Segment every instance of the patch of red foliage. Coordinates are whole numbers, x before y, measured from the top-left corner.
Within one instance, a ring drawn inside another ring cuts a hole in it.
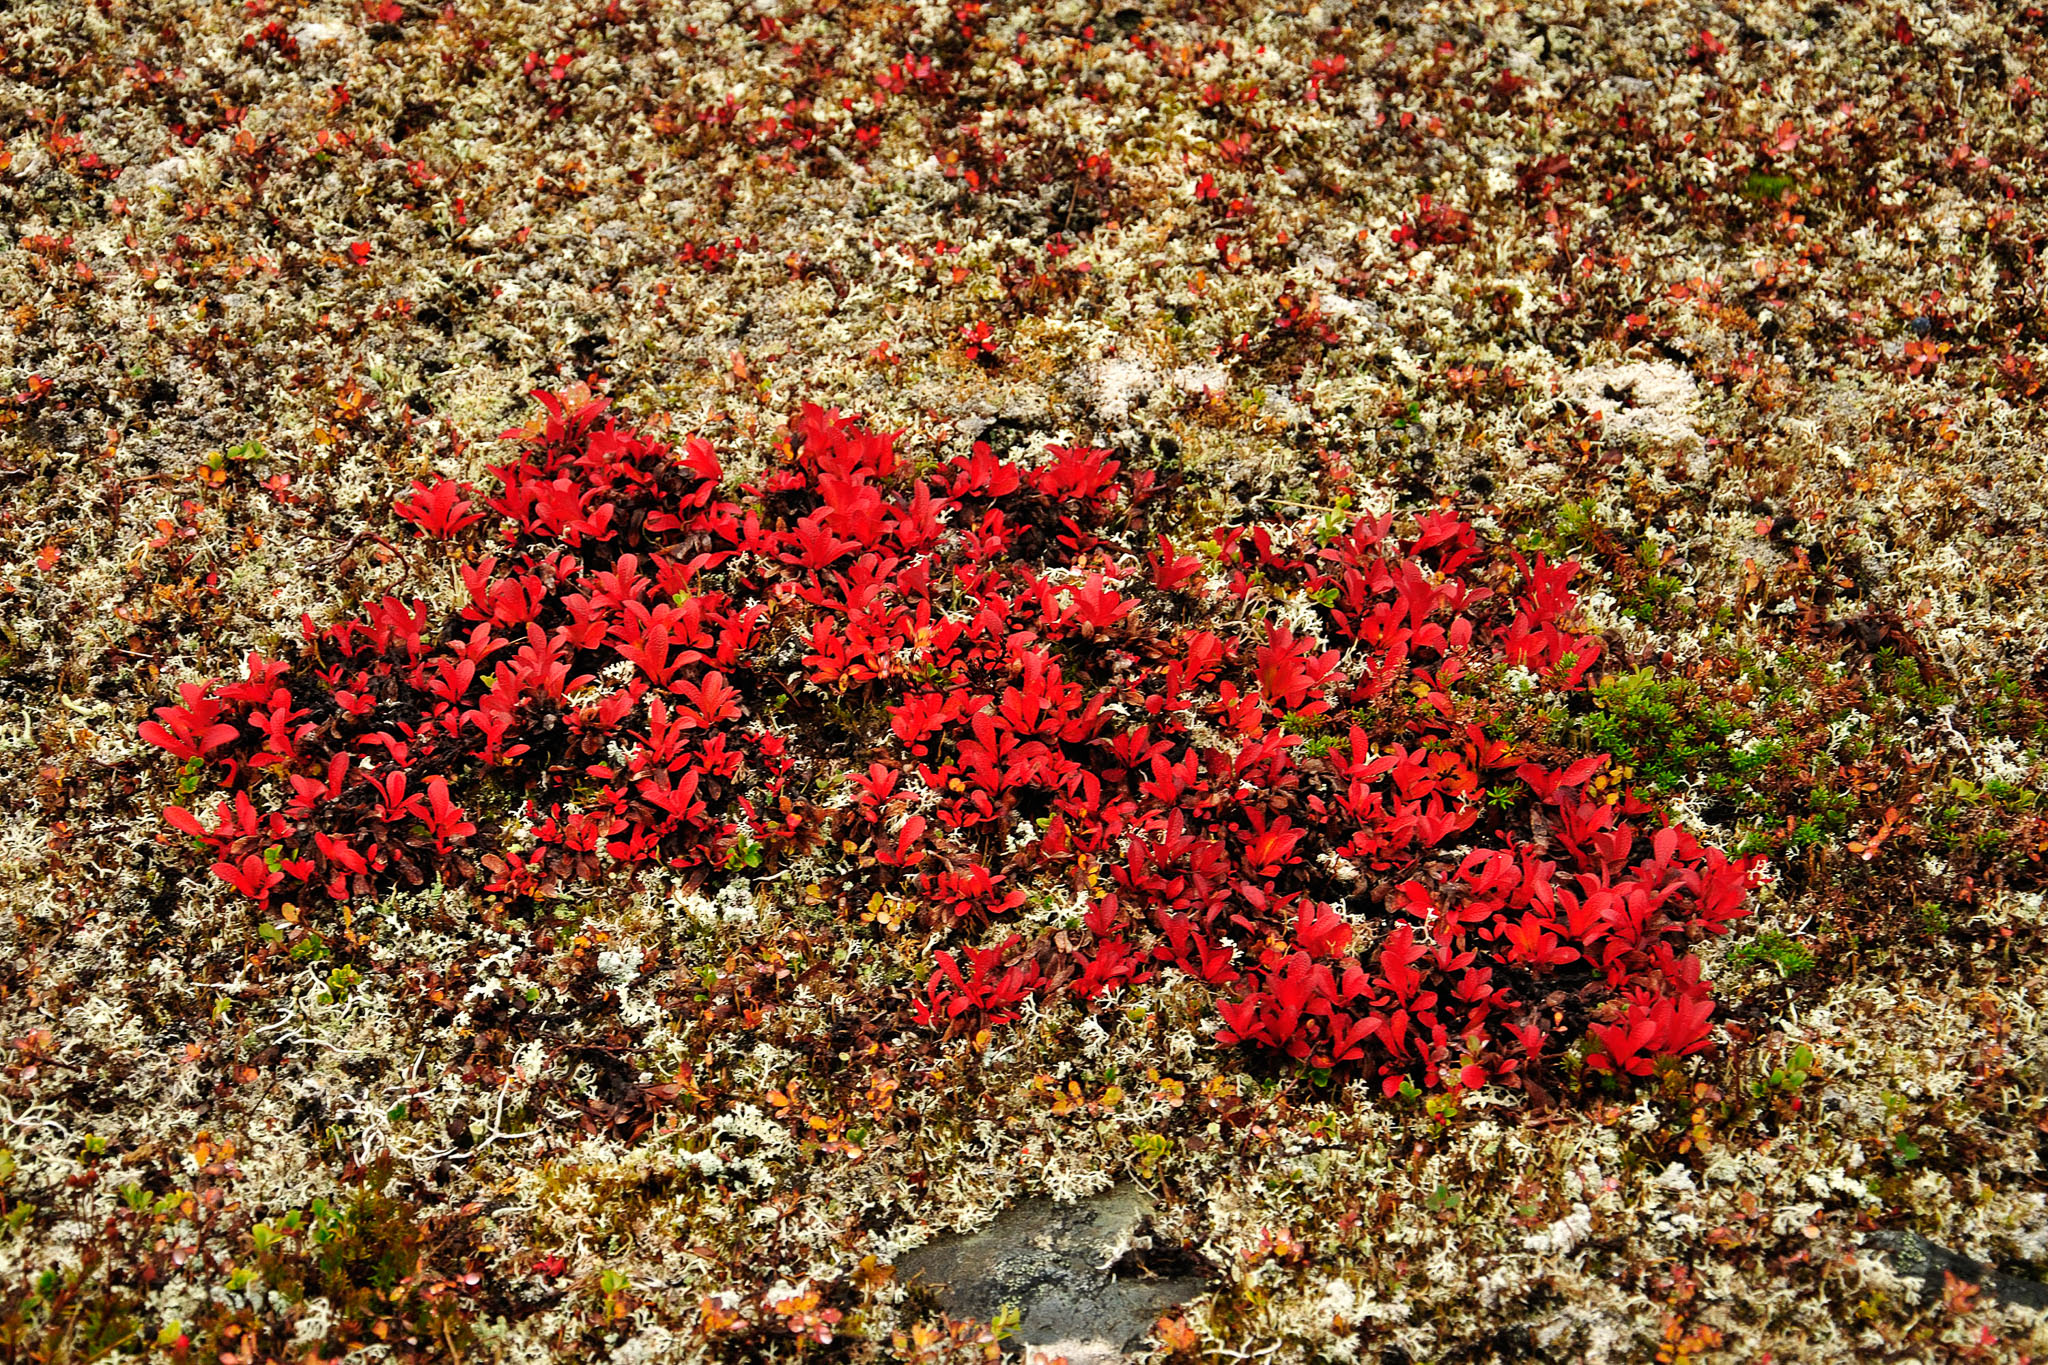
[[[469,600],[451,620],[393,596],[324,628],[306,620],[304,648],[288,661],[250,656],[244,681],[189,687],[140,734],[220,782],[212,815],[172,808],[166,820],[214,852],[213,873],[255,903],[339,901],[437,877],[524,905],[579,883],[661,867],[696,883],[830,849],[844,904],[882,892],[919,901],[930,926],[970,932],[1023,908],[1028,884],[1072,886],[1076,916],[1060,931],[944,950],[903,1022],[958,1028],[1008,1020],[1026,1000],[1063,990],[1087,1002],[1170,969],[1217,989],[1222,1042],[1271,1050],[1313,1067],[1370,1068],[1390,1093],[1405,1082],[1538,1088],[1544,1064],[1586,1039],[1589,1067],[1633,1074],[1706,1046],[1711,999],[1690,945],[1742,916],[1754,868],[1665,825],[1651,806],[1597,778],[1604,757],[1546,769],[1490,730],[1489,686],[1511,665],[1575,688],[1599,650],[1568,627],[1573,569],[1490,549],[1456,515],[1425,513],[1404,536],[1389,518],[1216,528],[1193,555],[1151,525],[1166,501],[1155,478],[1096,448],[1053,446],[1033,465],[982,446],[923,472],[905,463],[893,436],[808,405],[792,421],[762,482],[723,496],[721,463],[701,438],[675,448],[602,419],[605,403],[542,396],[548,420],[517,433],[494,498],[446,480],[420,485],[394,509],[425,537],[468,538],[488,519],[502,544],[459,566]],[[518,802],[516,820],[477,818],[459,802]],[[803,796],[840,778],[836,805]]]

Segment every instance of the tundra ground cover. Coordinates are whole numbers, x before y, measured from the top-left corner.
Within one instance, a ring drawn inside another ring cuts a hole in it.
[[[126,5],[0,20],[0,192],[6,204],[0,762],[25,815],[6,827],[0,1238],[9,1350],[27,1359],[986,1357],[990,1324],[952,1322],[890,1270],[908,1248],[1022,1198],[1141,1181],[1158,1201],[1147,1255],[1211,1286],[1152,1331],[1159,1358],[2019,1358],[2042,1353],[2039,1322],[1968,1287],[1903,1281],[1871,1235],[1909,1229],[2022,1276],[2044,1271],[2041,859],[2041,16],[2026,5],[1446,8]]]

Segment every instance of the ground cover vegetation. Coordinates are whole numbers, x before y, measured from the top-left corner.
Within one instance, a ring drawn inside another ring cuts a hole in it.
[[[2048,1272],[2042,879],[2043,615],[2042,12],[2025,5],[1513,7],[843,5],[95,4],[1,17],[0,767],[19,814],[0,835],[0,1339],[13,1359],[993,1359],[1015,1322],[956,1320],[893,1269],[906,1251],[1022,1199],[1142,1184],[1155,1211],[1120,1265],[1206,1284],[1145,1338],[1154,1359],[2027,1359],[2048,1348],[2039,1317],[1963,1280],[1903,1275],[1878,1234],[1917,1233],[2022,1279]]]

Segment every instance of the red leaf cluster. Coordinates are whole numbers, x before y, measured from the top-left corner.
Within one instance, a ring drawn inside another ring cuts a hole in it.
[[[1032,997],[1063,990],[1085,1001],[1172,970],[1219,989],[1220,1042],[1261,1047],[1314,1067],[1368,1069],[1386,1084],[1536,1086],[1547,1062],[1587,1039],[1589,1066],[1633,1075],[1704,1046],[1711,1002],[1689,945],[1742,915],[1753,868],[1664,825],[1651,806],[1596,778],[1604,757],[1551,771],[1490,730],[1489,680],[1515,666],[1576,687],[1599,647],[1570,629],[1572,567],[1492,551],[1455,515],[1426,513],[1402,536],[1389,516],[1331,525],[1219,527],[1187,554],[1152,524],[1169,501],[1154,477],[1097,448],[1049,446],[1042,459],[999,457],[987,444],[921,472],[899,457],[895,437],[809,405],[794,416],[761,483],[724,494],[720,461],[700,438],[672,447],[603,419],[604,404],[542,397],[548,420],[518,433],[494,498],[445,480],[419,484],[395,509],[424,535],[465,541],[487,508],[504,543],[460,567],[468,602],[448,620],[392,596],[324,628],[306,620],[304,649],[290,662],[251,656],[245,681],[188,688],[141,736],[220,779],[213,823],[178,808],[166,820],[215,851],[214,873],[252,901],[344,899],[394,881],[473,881],[517,905],[624,867],[705,881],[835,847],[842,897],[913,897],[930,925],[958,935],[905,1013],[920,1025],[999,1023]],[[1025,908],[1028,888],[1066,885],[1075,911],[1061,927],[975,949],[966,935]],[[515,795],[517,820],[474,818],[470,806]],[[799,796],[839,781],[833,805]]]

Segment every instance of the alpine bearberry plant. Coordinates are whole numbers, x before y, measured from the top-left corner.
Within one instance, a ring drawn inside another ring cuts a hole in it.
[[[301,647],[276,659],[250,654],[243,680],[188,686],[139,732],[218,792],[164,818],[212,854],[212,874],[262,909],[288,898],[306,915],[395,884],[468,883],[517,911],[613,876],[664,875],[697,885],[820,858],[845,894],[911,902],[942,942],[923,988],[899,1005],[903,1026],[958,1030],[1006,1022],[1029,1000],[1064,993],[1088,1004],[1167,972],[1215,990],[1219,1043],[1374,1076],[1384,1085],[1541,1088],[1564,1053],[1624,1078],[1706,1047],[1712,1002],[1692,945],[1742,918],[1755,864],[1701,845],[1587,756],[1562,767],[1517,749],[1491,698],[1511,668],[1577,689],[1601,647],[1572,628],[1574,568],[1483,544],[1473,526],[1448,512],[1219,527],[1181,544],[1172,488],[1099,448],[1051,445],[1039,461],[998,456],[986,443],[934,467],[913,466],[892,434],[808,405],[790,421],[760,482],[731,489],[712,446],[694,436],[675,447],[606,419],[604,401],[539,394],[547,419],[514,433],[492,495],[447,479],[419,483],[394,509],[420,536],[459,542],[465,604],[448,616],[392,595],[326,626],[306,618]],[[1063,886],[1074,894],[1074,923],[1047,933],[1023,910],[1032,891]]]

